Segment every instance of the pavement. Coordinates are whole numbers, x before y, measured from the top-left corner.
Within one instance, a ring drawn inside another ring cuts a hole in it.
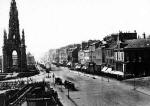
[[[147,101],[150,99],[144,100],[143,98],[149,98],[150,94],[150,88],[149,90],[147,86],[143,87],[145,86],[136,85],[135,90],[133,84],[133,79],[130,81],[120,81],[113,79],[105,77],[98,76],[94,75],[86,74],[80,72],[74,71],[70,71],[69,69],[65,68],[60,68],[60,70],[63,69],[67,70],[68,72],[78,74],[76,75],[82,76],[86,78],[92,79],[103,80],[104,84],[104,89],[106,88],[111,88],[109,92],[109,93],[105,92],[105,90],[104,90],[104,94],[108,94],[112,91],[116,96],[116,93],[111,89],[116,88],[118,89],[119,88],[115,86],[117,85],[127,93],[128,93],[133,96],[131,97],[129,98],[130,102],[126,106],[129,106],[129,105],[131,101],[132,104],[132,99],[135,101],[139,100],[138,103],[139,101],[138,105],[133,104],[131,105],[130,106],[148,106],[150,105],[149,103],[147,104]],[[86,106],[85,104],[87,104],[85,99],[89,99],[88,98],[84,98],[85,94],[85,92],[84,91],[80,92],[79,93],[81,94],[77,94],[78,92],[71,92],[70,94],[70,98],[68,98],[66,89],[62,88],[61,89],[58,85],[57,88],[55,85],[54,89],[57,90],[59,96],[61,101],[66,105],[63,106]],[[121,102],[114,100],[111,102],[116,102],[114,106],[125,106],[124,104],[127,102],[124,100],[122,100],[123,104],[117,104]],[[103,95],[101,93],[99,94],[99,89],[96,94],[95,93],[95,91],[90,93],[90,94],[91,95],[87,94],[86,95],[92,96],[93,95]],[[105,97],[100,99],[103,101],[107,101],[106,102],[110,99],[105,99]],[[123,96],[122,94],[121,98],[124,98],[125,94],[127,96],[128,94],[123,93]],[[103,102],[102,106],[107,106],[107,104],[104,104]],[[97,102],[94,106],[99,106]],[[138,97],[132,98],[133,97],[135,97],[132,95],[136,95]],[[146,103],[147,105],[143,105],[141,104]],[[105,84],[107,81],[108,83],[109,84]],[[121,97],[119,96],[117,95],[116,97]],[[83,103],[80,105],[79,104],[79,103]],[[143,95],[147,95],[148,96],[145,96]],[[60,76],[59,73],[58,76]],[[138,84],[137,81],[136,84]],[[105,87],[106,85],[108,86],[106,87]],[[111,87],[112,85],[113,87],[113,88]],[[136,90],[137,92],[137,93],[135,92]],[[142,96],[138,96],[140,95],[142,95]],[[92,86],[94,85],[89,85]],[[102,87],[97,87],[100,88]],[[138,98],[142,98],[141,99],[140,99]],[[92,104],[92,99],[91,102]],[[111,104],[109,105],[110,106],[111,106]],[[119,92],[121,92],[120,90]],[[126,97],[125,99],[127,99]],[[91,106],[90,104],[89,106]],[[112,83],[109,83],[110,82]],[[142,100],[142,103],[141,101]],[[142,105],[139,105],[140,104]]]
[[[142,93],[150,96],[150,77],[143,77],[139,78],[134,78],[136,79],[132,78],[134,79],[129,79],[122,81],[124,83],[133,87],[133,90],[135,90]]]
[[[50,82],[50,87],[51,87],[56,91],[57,91],[59,99],[60,99],[60,101],[63,105],[64,106],[76,106],[74,102],[71,100],[72,99],[68,97],[68,95],[67,91],[68,93],[67,89],[64,88],[64,86],[54,84],[53,81],[52,74],[51,72],[51,76],[50,74],[51,78],[46,78],[45,80],[49,82]],[[58,77],[57,75],[56,77]]]

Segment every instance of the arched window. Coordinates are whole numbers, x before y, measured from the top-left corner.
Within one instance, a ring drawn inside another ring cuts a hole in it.
[[[16,51],[14,50],[12,53],[13,66],[17,66],[18,64],[18,56]]]
[[[13,37],[14,40],[16,38],[14,34]]]

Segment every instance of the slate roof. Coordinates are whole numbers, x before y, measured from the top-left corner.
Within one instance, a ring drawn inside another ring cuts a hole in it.
[[[117,42],[112,42],[114,43],[111,43],[107,49],[115,49],[117,46]]]
[[[134,39],[132,40],[127,40],[124,42],[128,45],[127,46],[123,48],[150,48],[150,39]]]

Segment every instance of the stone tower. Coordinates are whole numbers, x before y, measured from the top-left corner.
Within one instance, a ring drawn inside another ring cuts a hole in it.
[[[18,15],[18,11],[17,9],[15,0],[12,0],[11,2],[10,11],[9,16],[10,14],[9,25],[9,31],[8,36],[5,30],[4,31],[4,38],[3,55],[3,72],[12,72],[14,71],[23,72],[27,71],[27,67],[26,52],[25,39],[24,30],[22,30],[22,38],[20,38],[19,22]],[[18,63],[14,66],[13,64],[14,58],[14,56],[12,55],[14,51],[17,53],[16,59],[16,63]]]

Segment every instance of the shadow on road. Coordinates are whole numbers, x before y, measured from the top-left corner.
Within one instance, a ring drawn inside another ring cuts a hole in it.
[[[70,89],[70,91],[81,91],[79,89],[75,88],[74,89]]]
[[[76,106],[78,106],[74,100],[69,96],[67,94],[68,99]]]

